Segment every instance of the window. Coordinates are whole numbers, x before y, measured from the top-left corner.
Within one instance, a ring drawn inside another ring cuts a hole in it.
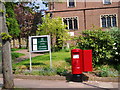
[[[111,0],[103,0],[103,4],[111,4]]]
[[[116,27],[117,25],[117,21],[116,14],[112,15],[101,15],[101,26],[106,28],[107,27]]]
[[[75,7],[75,0],[68,0],[68,7]]]
[[[77,17],[74,17],[70,18],[63,18],[64,25],[65,23],[67,26],[66,30],[67,29],[72,30],[77,30],[78,28],[78,22]]]

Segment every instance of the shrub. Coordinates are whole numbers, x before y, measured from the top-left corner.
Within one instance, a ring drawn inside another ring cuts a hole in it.
[[[46,76],[56,75],[56,73],[55,69],[52,69],[48,67],[44,67],[46,68],[42,68],[39,72],[39,75],[44,75],[42,76],[48,75]]]
[[[120,73],[120,65],[119,63],[116,67],[116,70],[117,68],[119,75]]]
[[[58,75],[63,76],[67,75],[67,70],[63,68],[52,68],[52,69],[48,67],[45,67],[39,70],[34,70],[31,72],[26,71],[28,72],[25,71],[24,74],[27,75],[40,75],[47,76]],[[20,71],[20,73],[21,73],[21,72]]]
[[[49,76],[56,75],[56,73],[55,69],[47,68],[49,67],[45,67],[43,68],[30,71],[26,70],[28,69],[25,70],[21,69],[20,71],[20,69],[16,71],[15,70],[15,74],[19,74],[32,75],[36,75]]]
[[[113,77],[118,76],[118,71],[114,69],[114,68],[107,65],[103,65],[97,68],[98,72],[96,74],[97,76],[104,77]]]
[[[103,31],[100,29],[96,30],[86,30],[82,32],[82,36],[81,34],[77,39],[78,47],[81,49],[92,49],[93,59],[93,64],[94,66],[102,64],[107,64],[112,56],[113,55],[111,55],[114,42],[113,38],[111,37],[110,33],[106,32],[107,31]]]
[[[110,30],[109,31],[111,35],[114,40],[114,44],[112,45],[114,45],[112,53],[113,57],[112,59],[112,63],[117,64],[119,62],[120,52],[120,29],[116,28],[113,28]]]

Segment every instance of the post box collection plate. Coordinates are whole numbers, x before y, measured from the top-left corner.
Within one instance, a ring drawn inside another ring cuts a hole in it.
[[[75,59],[78,59],[79,57],[79,55],[73,55],[74,60]]]

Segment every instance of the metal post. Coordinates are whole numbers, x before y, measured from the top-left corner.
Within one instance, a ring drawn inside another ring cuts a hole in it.
[[[29,35],[29,51],[30,63],[30,71],[32,71],[32,58],[31,45],[31,37]]]
[[[30,58],[30,71],[32,71],[32,59],[31,52],[29,52]]]
[[[50,57],[50,68],[52,68],[52,61],[51,48],[51,43],[50,34],[48,37],[49,42],[48,40],[49,45],[49,49]]]
[[[52,59],[51,52],[51,48],[49,52],[50,54],[50,68],[52,68]]]

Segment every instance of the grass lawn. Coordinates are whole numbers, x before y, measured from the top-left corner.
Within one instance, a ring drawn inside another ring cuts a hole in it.
[[[19,56],[24,56],[26,54],[14,52],[13,51],[11,52],[12,58],[12,63],[16,62],[16,58],[21,57]]]
[[[13,60],[15,61],[15,59],[21,56],[22,56],[26,55],[22,53],[12,52],[11,51],[12,59]]]
[[[11,51],[17,51],[23,49],[27,49],[25,48],[11,48]]]
[[[64,73],[67,69],[68,72],[71,72],[71,53],[69,52],[61,51],[59,52],[52,52],[52,63],[53,69],[51,72],[50,65],[50,61],[49,57],[50,58],[48,53],[44,53],[46,54],[44,55],[37,56],[32,58],[32,67],[33,71],[31,72],[26,72],[25,70],[29,69],[30,60],[28,59],[25,60],[18,63],[14,63],[13,65],[13,69],[17,70],[14,72],[17,74],[33,75],[58,75],[56,74],[61,75],[66,74]],[[97,66],[99,67],[95,69],[101,71],[95,74],[99,74],[97,75],[102,77],[111,76],[117,76],[118,74],[118,73],[115,69],[108,65],[99,65],[101,66]],[[35,70],[39,70],[40,71],[35,71]]]
[[[12,55],[18,57],[25,55],[25,54],[22,53],[12,52]]]
[[[71,62],[70,56],[70,52],[61,51],[59,52],[52,52],[52,64],[53,68],[63,68],[68,70],[72,70],[71,69],[70,61]],[[38,69],[48,67],[50,66],[50,63],[49,54],[44,54],[46,55],[42,55],[35,57],[32,58],[32,68],[34,69]],[[29,68],[29,59],[22,61],[18,63],[12,65],[16,68],[22,68],[20,69],[26,68],[24,69]]]

